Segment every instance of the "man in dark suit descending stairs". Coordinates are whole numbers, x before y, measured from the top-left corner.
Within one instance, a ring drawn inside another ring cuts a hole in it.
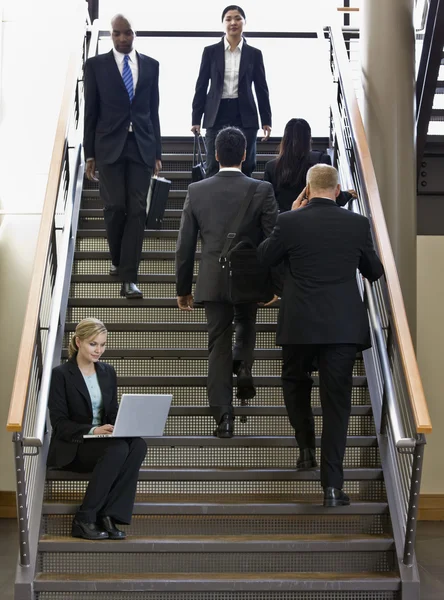
[[[147,196],[152,172],[158,173],[161,168],[161,141],[158,109],[159,105],[159,92],[158,88],[159,62],[135,51],[133,45],[135,35],[129,20],[118,14],[112,21],[113,50],[106,54],[96,56],[86,61],[84,68],[85,104],[84,149],[87,162],[86,175],[90,180],[95,180],[96,163],[99,171],[100,195],[104,205],[104,218],[112,262],[110,273],[122,281],[121,295],[129,299],[142,298],[142,294],[136,284],[143,243]]]
[[[260,259],[268,266],[276,265],[285,259],[286,263],[276,341],[283,349],[282,382],[284,399],[300,450],[297,467],[302,470],[316,467],[315,450],[315,432],[311,401],[313,361],[318,363],[323,423],[321,445],[321,484],[324,489],[324,506],[349,505],[349,498],[343,491],[343,462],[346,446],[353,380],[352,374],[357,351],[370,347],[370,338],[368,316],[356,282],[356,269],[371,282],[383,276],[383,267],[374,249],[368,219],[338,206],[335,201],[340,192],[337,170],[330,166],[318,163],[307,172],[307,186],[293,205],[293,210],[280,215],[272,234],[258,249]]]

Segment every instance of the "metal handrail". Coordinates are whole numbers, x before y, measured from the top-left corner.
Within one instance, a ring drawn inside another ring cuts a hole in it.
[[[416,445],[416,439],[411,437],[406,437],[403,426],[399,406],[396,400],[396,393],[388,355],[387,351],[386,342],[381,324],[381,318],[376,306],[373,289],[369,281],[365,280],[364,282],[366,302],[371,325],[377,345],[378,354],[385,385],[385,390],[388,412],[391,423],[397,449],[414,449]]]
[[[59,190],[61,173],[65,148],[70,122],[71,101],[74,96],[77,83],[77,77],[81,64],[81,58],[78,50],[85,33],[79,31],[79,36],[73,39],[73,50],[70,56],[51,162],[36,250],[33,271],[18,358],[6,430],[13,432],[21,432],[24,424],[27,397],[34,349],[36,341],[45,273],[51,241],[53,222]]]
[[[415,424],[416,433],[431,433],[432,427],[409,327],[395,262],[389,238],[375,175],[365,134],[361,116],[358,106],[350,72],[350,67],[342,34],[338,26],[329,27],[332,47],[339,67],[338,74],[344,92],[345,104],[344,108],[348,116],[351,137],[355,149],[356,167],[364,184],[364,199],[372,224],[375,242],[385,268],[386,277],[387,299],[391,311],[394,334],[396,338],[402,363],[403,374],[407,389],[410,406]]]

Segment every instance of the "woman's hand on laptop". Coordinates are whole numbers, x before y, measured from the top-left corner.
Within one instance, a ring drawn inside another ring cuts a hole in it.
[[[113,432],[115,426],[108,424],[97,427],[93,430],[93,435],[97,435],[110,434]]]

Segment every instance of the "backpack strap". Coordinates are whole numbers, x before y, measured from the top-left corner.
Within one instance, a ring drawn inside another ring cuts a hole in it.
[[[260,182],[256,181],[252,181],[248,188],[245,196],[234,219],[230,224],[223,249],[219,258],[219,261],[223,267],[227,260],[227,256],[236,237],[241,224]]]

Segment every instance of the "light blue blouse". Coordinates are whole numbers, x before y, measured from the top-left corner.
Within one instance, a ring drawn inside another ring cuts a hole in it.
[[[82,374],[88,390],[91,400],[93,414],[92,427],[89,432],[89,435],[93,433],[94,428],[102,425],[103,411],[103,399],[96,372],[90,376],[86,376]]]

